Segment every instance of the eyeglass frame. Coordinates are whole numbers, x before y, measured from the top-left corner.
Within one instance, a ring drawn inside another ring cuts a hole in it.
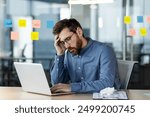
[[[60,42],[65,46],[65,43],[69,44],[70,40],[71,42],[72,37],[75,33],[72,34],[72,35],[64,39],[65,40]]]

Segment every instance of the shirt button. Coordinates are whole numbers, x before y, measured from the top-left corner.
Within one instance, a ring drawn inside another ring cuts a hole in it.
[[[59,61],[58,57],[57,60],[58,61]]]
[[[81,69],[79,66],[78,69]]]
[[[82,76],[81,79],[84,79]]]

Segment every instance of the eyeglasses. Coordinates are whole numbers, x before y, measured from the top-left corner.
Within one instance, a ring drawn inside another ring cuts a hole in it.
[[[69,44],[73,35],[75,34],[73,32],[73,34],[65,39],[63,39],[65,40],[60,42],[64,45],[65,45],[65,43]]]

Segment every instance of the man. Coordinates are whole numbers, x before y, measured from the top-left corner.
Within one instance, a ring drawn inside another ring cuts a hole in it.
[[[100,42],[95,41],[89,38],[84,36],[82,27],[81,26],[79,22],[75,19],[65,19],[56,23],[53,29],[53,33],[55,36],[55,40],[54,44],[56,51],[56,55],[54,63],[54,65],[51,70],[51,80],[53,85],[54,85],[51,89],[52,93],[61,92],[98,92],[103,89],[109,87],[114,87],[117,89],[121,88],[120,87],[120,82],[118,76],[117,60],[116,59],[115,54],[112,48],[105,44]]]

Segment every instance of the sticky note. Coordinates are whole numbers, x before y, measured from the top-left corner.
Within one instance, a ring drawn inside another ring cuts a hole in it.
[[[139,23],[143,23],[143,16],[137,16],[137,22]]]
[[[24,27],[22,28],[26,27],[26,20],[22,19],[21,18],[18,22],[19,27]]]
[[[136,30],[132,28],[133,29],[129,29],[129,35],[131,36],[135,36],[136,34]]]
[[[147,23],[150,23],[150,16],[147,16]]]
[[[140,28],[140,35],[142,36],[146,36],[147,34],[147,32],[146,28]]]
[[[11,19],[7,19],[5,20],[4,21],[4,27],[8,28],[12,27],[12,20]]]
[[[31,32],[31,40],[39,40],[39,32]]]
[[[16,32],[11,31],[11,34],[10,39],[13,40],[18,40],[19,38],[19,34],[20,33]]]
[[[35,28],[40,28],[41,26],[41,21],[39,20],[32,20],[32,27]]]
[[[129,16],[125,16],[124,19],[124,23],[126,24],[130,24],[131,22],[131,17]]]
[[[48,20],[47,23],[47,28],[53,28],[54,24],[54,21],[52,20]]]

